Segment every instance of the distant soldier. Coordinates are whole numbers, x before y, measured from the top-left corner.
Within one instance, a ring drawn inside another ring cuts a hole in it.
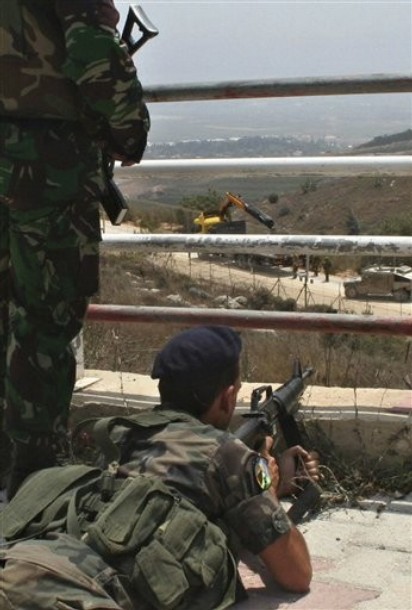
[[[311,258],[311,267],[315,277],[318,277],[320,264],[320,258],[317,256],[315,256]]]
[[[297,256],[293,256],[292,267],[292,278],[294,279],[298,278],[297,277],[299,266],[299,257]]]
[[[327,256],[323,261],[323,269],[325,276],[325,282],[329,282],[329,277],[331,270],[332,265],[331,261]]]

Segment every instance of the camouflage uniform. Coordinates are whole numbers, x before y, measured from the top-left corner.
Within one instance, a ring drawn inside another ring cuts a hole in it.
[[[84,543],[64,534],[50,535],[45,540],[34,540],[18,543],[11,548],[0,552],[0,610],[88,610],[92,609],[107,610],[132,610],[136,608],[123,587],[115,571],[110,567]]]
[[[138,423],[138,429],[115,426],[110,436],[118,442],[122,453],[122,475],[140,473],[158,477],[197,506],[208,519],[218,524],[228,536],[230,549],[235,556],[242,547],[257,554],[289,530],[293,525],[269,489],[271,482],[266,460],[248,448],[232,434],[202,423],[186,413],[159,407],[152,411],[148,410],[130,418]],[[21,610],[51,608],[51,594],[62,595],[67,604],[62,608],[85,610],[89,607],[107,608],[104,604],[100,606],[70,606],[67,600],[92,600],[95,604],[102,599],[100,590],[96,590],[96,583],[103,582],[100,574],[106,574],[90,549],[90,557],[80,541],[62,536],[55,538],[52,544],[47,540],[19,543],[0,553],[0,602],[2,594]],[[107,535],[112,542],[125,547],[124,555],[117,550],[113,560],[124,558],[125,566],[130,564],[126,547],[130,546],[129,536],[136,526],[137,508],[127,521],[115,522],[112,514],[104,527]],[[6,533],[15,513],[27,516],[23,496],[30,484],[30,479],[10,505],[5,521]],[[126,584],[127,578],[121,578],[136,609],[143,610],[152,606],[136,595],[136,590]],[[119,590],[112,587],[104,590],[123,608],[129,610],[127,603],[119,603]],[[168,563],[156,566],[153,572],[155,578],[170,573]],[[60,528],[59,520],[53,517],[50,527]],[[52,485],[53,470],[47,472],[48,484]],[[204,598],[197,607],[211,607]],[[211,591],[211,596],[222,595],[223,590]],[[91,506],[95,511],[98,505],[91,499]],[[31,481],[36,485],[36,478],[44,473],[38,473]],[[224,580],[218,584],[223,587],[228,585]],[[113,573],[107,572],[112,584]],[[237,594],[242,595],[241,582]],[[66,562],[59,556],[69,556]],[[87,534],[81,540],[88,541]],[[59,474],[65,469],[57,468]],[[32,600],[32,607],[27,600]]]
[[[65,431],[75,376],[75,362],[70,343],[81,329],[89,298],[98,288],[98,246],[100,239],[98,204],[102,191],[101,156],[98,144],[131,160],[140,161],[146,145],[149,118],[134,65],[116,32],[119,16],[111,0],[1,0],[0,11],[0,415],[4,408],[8,435],[27,444],[33,437],[46,438]]]
[[[244,548],[255,554],[259,553],[283,534],[290,530],[292,525],[285,512],[269,489],[271,482],[266,460],[248,447],[229,432],[219,430],[212,426],[204,424],[190,415],[158,407],[164,417],[170,417],[171,422],[166,426],[148,430],[147,436],[130,432],[123,450],[127,470],[158,476],[169,486],[190,500],[212,521],[218,521],[233,543],[232,551],[236,554],[238,548]],[[177,414],[181,421],[173,421]]]

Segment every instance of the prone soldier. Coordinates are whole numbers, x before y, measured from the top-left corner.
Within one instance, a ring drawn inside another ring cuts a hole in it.
[[[296,458],[301,458],[307,476],[318,481],[319,455],[315,452],[308,452],[298,445],[288,449],[276,460],[271,454],[273,439],[268,436],[260,453],[250,449],[228,430],[234,411],[241,383],[240,374],[241,339],[238,333],[226,326],[196,327],[183,332],[171,339],[155,358],[151,377],[158,378],[161,403],[155,410],[168,423],[141,438],[131,433],[122,459],[128,471],[156,475],[199,507],[211,521],[222,523],[225,530],[232,534],[241,547],[260,557],[274,580],[288,591],[304,592],[309,589],[312,573],[309,552],[303,536],[288,517],[279,500],[297,489]]]
[[[200,610],[224,609],[246,596],[241,580],[234,570],[243,549],[261,558],[271,581],[292,592],[308,592],[312,576],[310,554],[302,534],[289,518],[280,502],[281,497],[296,492],[300,477],[319,479],[319,459],[316,452],[308,452],[299,446],[291,447],[275,459],[271,454],[273,439],[268,436],[260,451],[248,448],[229,428],[241,384],[240,367],[241,340],[238,333],[226,326],[209,326],[184,331],[170,340],[155,358],[151,377],[159,379],[160,404],[130,417],[98,420],[96,429],[110,466],[104,472],[113,483],[107,487],[100,479],[96,495],[91,493],[93,485],[84,478],[88,472],[95,475],[97,468],[66,467],[72,477],[73,468],[79,469],[87,492],[78,494],[68,491],[69,508],[65,528],[62,532],[63,503],[56,496],[59,519],[52,518],[52,499],[58,485],[63,489],[65,467],[50,469],[29,478],[3,513],[3,532],[8,541],[12,532],[22,535],[45,523],[35,507],[48,496],[46,535],[44,529],[36,534],[40,539],[14,544],[0,553],[0,593],[11,606],[27,610],[54,609],[53,599],[91,601],[103,608],[136,610],[149,608],[191,610],[194,606]],[[159,479],[177,501],[163,517],[156,503],[159,492],[144,499],[138,491],[131,503],[134,484]],[[200,511],[214,530],[209,530],[200,518],[201,530],[193,530],[192,510]],[[148,533],[154,527],[158,534],[149,535],[144,545],[139,543],[139,526]],[[16,530],[17,516],[34,516],[29,529],[23,517],[22,528]],[[200,545],[195,561],[188,540]],[[194,581],[194,568],[202,565],[201,580]],[[141,504],[152,509],[138,521]],[[78,525],[69,533],[76,508]],[[182,575],[182,565],[189,565],[190,576]],[[296,457],[303,462],[303,471],[297,471]],[[149,548],[150,565],[142,569]],[[60,571],[51,570],[54,555]],[[113,419],[109,438],[103,433]],[[79,497],[80,504],[71,504],[71,497]],[[170,552],[177,553],[179,561],[172,560]],[[179,528],[170,525],[178,517]],[[88,606],[79,602],[79,609],[85,610]],[[168,603],[158,603],[159,595]],[[157,603],[151,603],[155,592]],[[183,512],[179,521],[179,506]],[[80,534],[73,534],[80,526]]]

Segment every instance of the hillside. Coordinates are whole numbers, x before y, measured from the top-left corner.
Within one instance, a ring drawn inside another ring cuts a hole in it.
[[[302,180],[298,191],[284,194],[275,205],[265,204],[261,207],[276,221],[275,228],[276,233],[329,234],[350,234],[354,233],[373,234],[381,232],[383,223],[396,223],[399,218],[409,216],[412,225],[412,177],[378,177],[374,178],[356,177],[338,179]],[[354,155],[387,154],[412,154],[412,129],[401,133],[377,137],[353,150]]]
[[[226,191],[231,191],[241,195],[246,201],[255,204],[272,217],[275,222],[274,233],[326,234],[379,233],[384,222],[394,222],[412,213],[412,177],[378,177],[374,178],[352,177],[335,179],[279,178],[245,176],[234,178],[229,176],[197,175],[183,177],[179,174],[163,175],[159,177],[141,178],[138,183],[133,180],[122,182],[121,187],[128,194],[131,208],[136,217],[150,210],[151,215],[161,215],[172,206],[177,209],[183,198],[188,198],[214,191],[223,198]],[[412,129],[401,133],[388,136],[379,136],[351,150],[350,154],[412,154]],[[247,149],[250,156],[268,155],[268,149],[277,144],[279,155],[300,155],[298,141],[285,138],[282,149],[282,139],[264,138],[242,139],[242,150]],[[248,232],[262,232],[262,226],[248,218]],[[319,154],[318,143],[307,143],[306,154]],[[225,148],[228,157],[232,154],[238,142],[231,141]],[[271,194],[278,194],[278,201],[272,205],[268,199]],[[238,211],[234,219],[243,218]],[[209,142],[205,150],[211,151]]]
[[[309,187],[314,189],[303,193],[304,182],[300,191],[281,196],[275,205],[266,203],[261,206],[275,221],[275,233],[330,234],[346,234],[357,233],[372,234],[379,233],[384,221],[395,221],[401,216],[412,213],[412,177],[358,178],[351,178],[330,179],[312,183]]]
[[[376,153],[381,154],[412,154],[412,128],[400,133],[375,137],[374,139],[359,146],[354,150],[362,154],[372,154]]]

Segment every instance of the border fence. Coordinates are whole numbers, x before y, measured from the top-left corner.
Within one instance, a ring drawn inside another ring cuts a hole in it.
[[[243,235],[127,234],[105,235],[103,239],[103,248],[128,249],[141,252],[215,252],[256,253],[263,247],[277,254],[341,256],[339,255],[378,255],[382,257],[412,257],[412,237],[360,235],[356,236],[292,235]],[[154,307],[125,307],[113,305],[91,305],[87,316],[90,320],[127,322],[171,321],[183,324],[226,323],[238,326],[269,329],[281,327],[292,331],[341,332],[384,334],[412,336],[412,318],[408,316],[382,318],[368,315],[342,315],[244,311],[230,312],[221,310]],[[141,175],[177,172],[183,175],[188,172],[230,172],[237,174],[246,172],[257,177],[263,174],[278,176],[326,175],[331,176],[412,176],[412,155],[369,155],[357,156],[286,158],[159,160],[144,161],[138,166],[125,169],[116,167],[116,178],[121,179],[126,174],[138,180]],[[388,93],[412,93],[412,76],[400,74],[335,77],[193,84],[147,88],[144,96],[148,103],[239,99],[246,98],[311,96]]]

